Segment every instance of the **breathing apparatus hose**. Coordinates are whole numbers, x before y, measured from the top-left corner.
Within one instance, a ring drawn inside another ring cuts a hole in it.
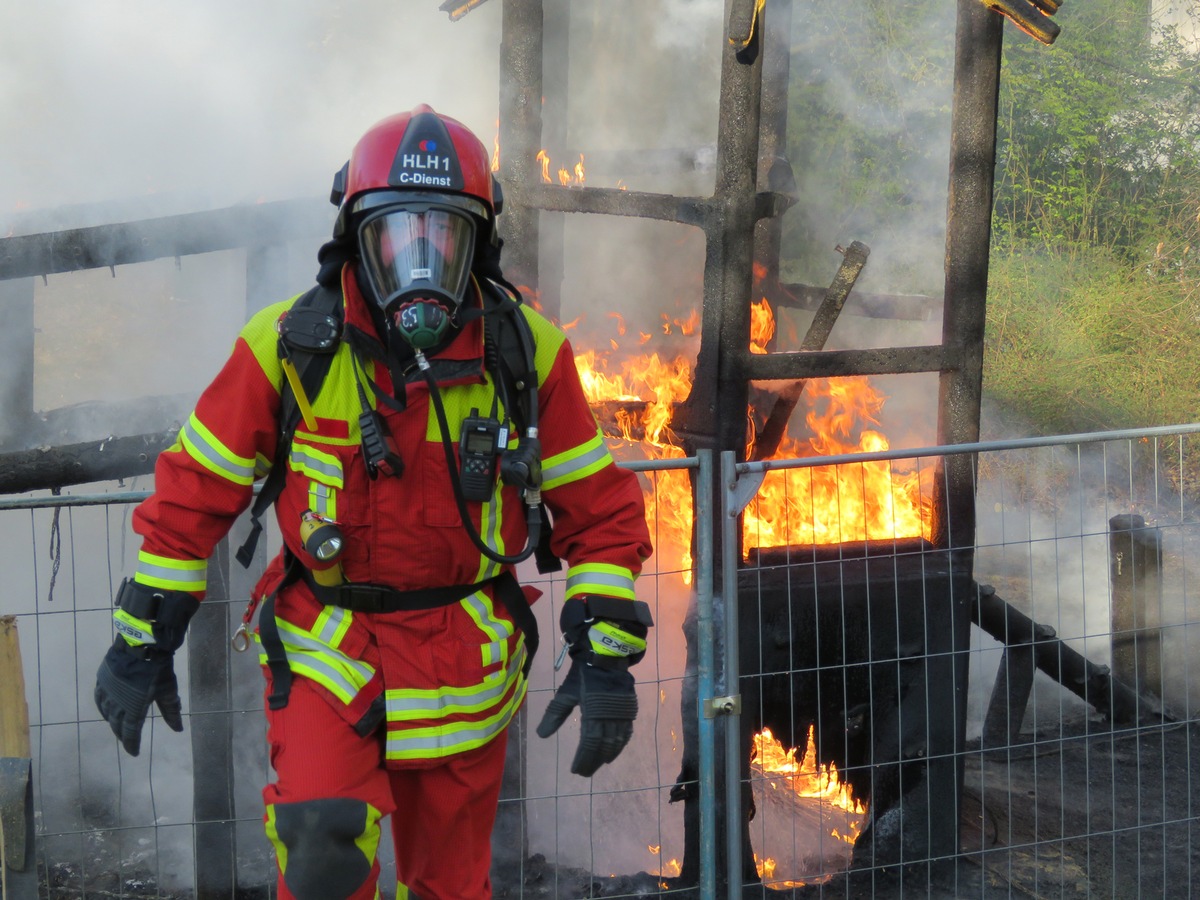
[[[478,531],[472,524],[463,493],[457,465],[449,436],[450,430],[443,402],[428,361],[421,350],[416,350],[415,356],[419,369],[429,388],[430,396],[438,422],[456,504],[465,530],[475,546],[487,558],[501,565],[515,565],[528,559],[535,551],[540,540],[541,518],[539,511],[540,490],[525,490],[526,516],[528,537],[525,549],[516,555],[504,555],[487,546]],[[536,428],[531,426],[530,431],[536,436]]]

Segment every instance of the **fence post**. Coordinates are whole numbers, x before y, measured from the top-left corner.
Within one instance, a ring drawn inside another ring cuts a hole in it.
[[[231,718],[232,698],[229,651],[231,638],[228,612],[230,568],[229,538],[223,538],[209,562],[206,598],[190,623],[188,653],[190,729],[193,760],[193,808],[195,827],[196,900],[223,900],[233,896],[236,883],[236,852],[234,816],[234,761]]]
[[[31,759],[28,714],[22,664],[15,616],[2,616],[0,620],[0,894],[4,900],[34,900],[37,896],[37,874],[35,866]]]
[[[1162,598],[1161,567],[1162,560],[1161,533],[1156,527],[1147,527],[1142,516],[1130,514],[1110,518],[1110,566],[1112,589],[1112,668],[1115,678],[1133,687],[1138,694],[1151,693],[1161,698],[1162,688],[1160,613]]]

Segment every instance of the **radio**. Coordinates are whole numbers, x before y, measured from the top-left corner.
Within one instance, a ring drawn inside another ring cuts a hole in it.
[[[460,481],[465,499],[476,502],[485,502],[491,499],[494,492],[499,455],[507,443],[508,429],[494,418],[479,417],[477,409],[472,409],[472,415],[463,420],[460,441]]]

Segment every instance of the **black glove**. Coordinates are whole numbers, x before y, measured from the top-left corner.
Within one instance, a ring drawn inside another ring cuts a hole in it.
[[[646,603],[608,598],[589,597],[567,600],[560,619],[564,640],[572,657],[571,668],[547,708],[536,730],[539,737],[546,738],[555,733],[578,705],[581,712],[580,741],[571,766],[572,773],[589,778],[602,765],[616,759],[631,738],[638,709],[634,679],[627,669],[644,655],[646,634],[653,623]]]
[[[173,731],[182,732],[181,704],[176,677],[173,670],[173,654],[151,651],[141,659],[122,637],[118,636],[104,658],[98,670],[95,691],[95,701],[98,709],[128,753],[133,756],[139,755],[142,728],[151,705],[156,703],[165,722]]]
[[[545,738],[554,734],[578,705],[581,710],[580,741],[570,768],[572,773],[586,777],[593,775],[601,765],[615,760],[631,738],[638,707],[632,675],[627,671],[599,669],[579,660],[573,660],[568,674],[548,706],[536,730],[539,737]]]
[[[168,726],[177,733],[183,730],[177,680],[173,668],[173,654],[183,643],[187,625],[199,604],[191,594],[174,591],[159,591],[126,579],[118,592],[115,620],[119,633],[99,666],[94,695],[97,708],[125,749],[132,757],[139,754],[142,728],[151,705],[156,704]]]

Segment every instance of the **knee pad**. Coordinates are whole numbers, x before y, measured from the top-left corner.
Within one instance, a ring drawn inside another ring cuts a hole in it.
[[[380,834],[378,810],[363,801],[346,798],[331,798],[267,806],[266,834],[275,847],[281,879],[296,900],[330,900],[350,897],[373,877]]]

